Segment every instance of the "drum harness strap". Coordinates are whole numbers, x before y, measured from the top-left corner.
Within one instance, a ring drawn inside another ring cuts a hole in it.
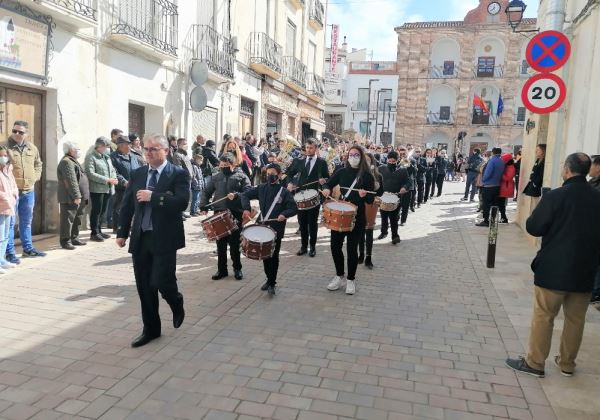
[[[282,187],[281,187],[277,194],[268,211],[266,215],[267,216],[263,216],[262,212],[260,213],[261,221],[268,220],[271,214],[281,195],[284,188]]]
[[[348,197],[351,193],[355,186],[358,181],[358,176],[357,176],[347,191],[342,197],[342,200],[346,201]]]

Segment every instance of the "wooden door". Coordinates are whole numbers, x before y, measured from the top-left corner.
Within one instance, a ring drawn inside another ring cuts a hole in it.
[[[43,142],[43,94],[38,92],[16,89],[8,87],[0,86],[0,137],[4,142],[12,133],[12,129],[14,121],[20,120],[28,122],[29,128],[28,141],[33,142],[38,149],[43,162],[45,159],[45,148]],[[45,183],[45,168],[44,168],[41,181],[36,183],[35,189],[36,199],[32,224],[32,233],[37,234],[41,233],[45,224],[44,221],[44,189],[42,188]]]
[[[129,103],[129,119],[128,127],[129,133],[137,133],[139,137],[143,137],[145,133],[145,108],[142,106]]]

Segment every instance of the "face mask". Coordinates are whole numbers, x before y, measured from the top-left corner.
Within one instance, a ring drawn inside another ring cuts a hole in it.
[[[279,179],[277,175],[272,174],[268,174],[267,177],[268,182],[271,184],[275,184],[278,180]]]
[[[360,158],[358,157],[350,157],[349,156],[348,161],[352,168],[358,168],[358,167],[360,163]]]
[[[6,166],[8,163],[9,162],[9,158],[7,156],[4,156],[0,157],[0,166]]]
[[[225,167],[223,168],[222,169],[222,173],[227,176],[230,175],[231,175],[232,171],[233,170],[229,167]]]
[[[394,171],[396,168],[396,164],[388,164],[388,168],[392,171]]]

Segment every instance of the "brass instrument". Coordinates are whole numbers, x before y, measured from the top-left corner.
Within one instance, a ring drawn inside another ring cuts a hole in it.
[[[290,156],[290,153],[298,143],[290,136],[286,136],[286,143],[283,149],[279,153],[276,159],[280,165],[283,172],[286,172],[294,159]]]
[[[406,169],[407,167],[408,169],[411,165],[411,163],[410,159],[406,158],[404,158],[399,162],[399,166]]]

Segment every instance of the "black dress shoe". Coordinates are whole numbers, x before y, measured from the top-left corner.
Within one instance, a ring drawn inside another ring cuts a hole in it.
[[[109,234],[105,234],[107,233],[100,232],[99,235],[104,239],[110,239],[111,237],[111,235]]]
[[[242,280],[243,278],[243,274],[242,270],[234,270],[234,276],[236,280]]]
[[[177,329],[181,326],[183,322],[185,317],[185,313],[183,305],[183,301],[182,301],[180,306],[179,307],[176,311],[173,311],[173,327]]]
[[[482,227],[489,227],[489,221],[484,220],[480,222],[475,224],[475,226]]]
[[[90,241],[97,242],[104,242],[104,238],[99,234],[94,234],[90,236]]]
[[[60,244],[63,249],[70,250],[74,250],[75,248],[71,242],[67,241],[68,242],[63,242]]]
[[[415,207],[413,206],[411,206],[410,209],[411,212],[415,212]]]
[[[316,253],[316,252],[315,248],[311,248],[308,255],[310,256],[308,257],[315,257]]]
[[[371,256],[367,256],[365,259],[365,266],[370,269],[373,269],[374,265],[373,265],[371,260]]]
[[[358,264],[363,264],[364,260],[364,255],[359,255],[358,258]]]
[[[83,246],[87,245],[87,243],[82,241],[78,238],[73,238],[71,241],[72,245],[77,246]]]
[[[395,245],[399,243],[400,243],[401,240],[400,237],[394,237],[392,240],[392,244]]]
[[[377,238],[377,240],[379,240],[383,239],[387,237],[387,233],[381,233]]]
[[[223,278],[228,277],[228,273],[226,272],[223,273],[219,271],[218,271],[212,276],[212,280],[219,280]]]
[[[272,296],[274,296],[276,294],[275,290],[275,286],[268,286],[268,290],[267,290],[269,295]]]
[[[266,282],[261,286],[260,290],[263,291],[267,291],[269,286],[268,282]]]
[[[135,348],[140,347],[160,337],[160,334],[151,334],[143,332],[140,336],[139,336],[132,341],[131,346],[131,347]]]
[[[301,256],[307,254],[307,249],[305,248],[301,248],[296,254],[297,256]]]

